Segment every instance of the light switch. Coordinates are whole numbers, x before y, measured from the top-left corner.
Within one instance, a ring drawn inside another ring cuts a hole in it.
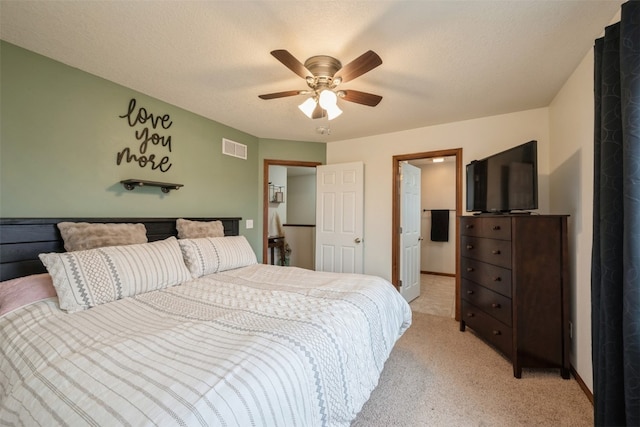
[[[246,222],[246,229],[252,229],[253,227],[253,220],[251,219],[247,219]]]

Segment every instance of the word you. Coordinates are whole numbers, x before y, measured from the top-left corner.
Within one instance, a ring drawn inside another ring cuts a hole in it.
[[[151,146],[158,146],[172,152],[171,140],[171,136],[162,135],[158,133],[169,129],[173,123],[168,114],[160,115],[155,115],[149,112],[143,107],[136,107],[137,102],[135,98],[132,98],[129,103],[127,113],[118,116],[119,118],[126,119],[129,126],[135,129],[134,133],[136,140],[140,142],[134,149],[127,147],[120,151],[117,155],[117,165],[119,165],[124,161],[127,163],[136,163],[142,168],[148,166],[153,170],[159,170],[166,173],[171,167],[170,159],[168,155],[162,156],[147,152]],[[136,147],[138,151],[134,151]]]

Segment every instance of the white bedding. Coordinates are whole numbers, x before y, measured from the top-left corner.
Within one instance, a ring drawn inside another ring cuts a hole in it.
[[[71,315],[60,310],[55,298],[37,302],[0,316],[0,425],[72,425],[297,426],[347,426],[355,417],[375,386],[393,345],[411,323],[411,309],[390,283],[378,277],[315,272],[296,268],[258,264],[207,276],[179,285],[100,305]]]

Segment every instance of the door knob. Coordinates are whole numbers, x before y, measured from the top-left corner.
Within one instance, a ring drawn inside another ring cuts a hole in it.
[[[361,239],[360,238],[356,238],[355,237],[354,242],[357,244],[361,243]]]

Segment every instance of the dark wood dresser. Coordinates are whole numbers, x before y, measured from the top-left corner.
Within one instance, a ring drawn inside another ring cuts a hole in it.
[[[500,351],[512,361],[514,376],[521,379],[522,368],[560,368],[561,376],[566,379],[570,378],[569,343],[569,296],[567,234],[567,215],[511,215],[484,215],[459,217],[460,225],[461,313],[460,330],[464,332],[466,326],[470,327],[482,338]]]

